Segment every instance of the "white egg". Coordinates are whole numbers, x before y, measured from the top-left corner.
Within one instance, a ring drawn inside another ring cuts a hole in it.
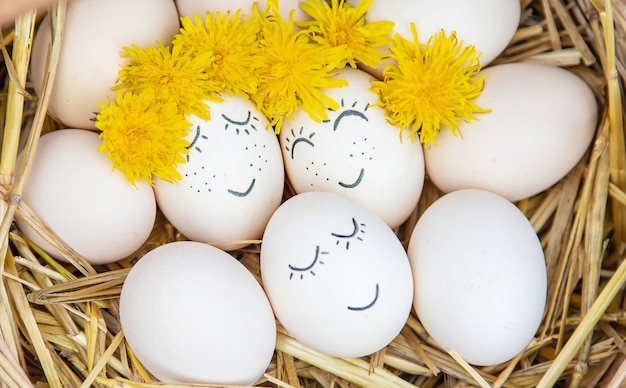
[[[521,13],[520,0],[388,0],[384,1],[373,1],[366,16],[367,23],[384,20],[395,22],[394,32],[412,42],[413,38],[410,26],[411,22],[415,23],[420,43],[425,44],[431,36],[443,30],[448,35],[455,31],[459,40],[463,41],[464,45],[474,45],[481,54],[480,61],[483,67],[488,65],[492,61],[504,50],[511,40],[518,27]],[[367,69],[381,79],[383,64],[377,69]],[[358,0],[349,0],[351,4],[356,4]]]
[[[190,143],[187,163],[176,166],[182,177],[180,182],[172,183],[159,179],[155,179],[155,191],[159,207],[170,222],[189,239],[209,243],[217,243],[221,249],[232,250],[248,244],[231,242],[235,241],[259,239],[270,216],[281,203],[284,185],[284,168],[278,140],[271,128],[267,130],[268,120],[260,114],[249,100],[235,96],[224,96],[224,102],[208,102],[212,118],[207,121],[194,116],[187,117],[192,123],[192,129],[187,137]]]
[[[438,146],[430,146],[425,151],[427,174],[442,191],[448,192],[465,188],[479,188],[497,193],[512,201],[529,197],[549,188],[563,177],[577,164],[588,148],[593,138],[597,122],[597,104],[593,93],[586,83],[570,71],[554,66],[525,63],[516,63],[494,66],[482,71],[487,74],[483,93],[474,100],[478,106],[493,110],[489,113],[477,115],[478,120],[460,124],[461,136],[454,136],[445,127],[437,137]]]
[[[411,309],[413,288],[410,267],[406,253],[396,235],[380,218],[363,207],[338,194],[321,192],[308,192],[291,197],[274,213],[264,233],[260,256],[263,284],[278,319],[288,332],[301,342],[321,352],[338,357],[360,357],[376,352],[391,342],[398,334],[406,322]]]
[[[495,194],[483,190],[467,189],[445,195],[432,204],[419,219],[411,237],[408,253],[411,262],[415,285],[414,305],[419,319],[430,336],[446,350],[455,350],[468,362],[477,365],[495,365],[509,360],[525,349],[534,336],[540,324],[545,306],[547,287],[546,266],[541,244],[529,221],[520,210],[507,200]]]
[[[349,86],[324,91],[340,105],[337,111],[328,110],[328,119],[320,123],[316,122],[304,111],[297,111],[292,120],[285,119],[280,138],[287,175],[296,192],[321,191],[335,192],[362,204],[378,215],[393,228],[405,221],[415,207],[420,197],[424,180],[424,160],[422,148],[418,142],[410,142],[408,130],[400,135],[400,130],[387,122],[384,110],[377,105],[378,95],[370,91],[372,77],[364,71],[348,68],[342,70],[340,77],[348,80]]]
[[[119,260],[135,252],[148,238],[154,225],[156,214],[156,202],[152,188],[145,180],[132,185],[120,170],[113,170],[111,161],[106,154],[96,151],[102,141],[95,132],[79,129],[64,129],[54,131],[41,136],[39,144],[23,194],[23,200],[57,235],[92,264],[104,264]],[[64,260],[63,255],[51,246],[22,219],[18,217],[17,224],[24,234],[55,258]],[[23,158],[21,153],[18,162]]]
[[[146,369],[163,382],[241,385],[253,384],[266,370],[273,356],[276,334],[275,320],[269,303],[260,285],[247,269],[233,257],[215,247],[196,242],[175,242],[163,245],[149,252],[133,266],[124,283],[120,297],[120,322],[129,346]]]
[[[111,0],[107,1],[93,0],[74,0],[68,3],[62,44],[58,68],[49,106],[49,112],[67,126],[76,128],[95,129],[93,119],[100,110],[99,101],[105,102],[107,97],[114,98],[116,94],[110,90],[117,82],[120,65],[125,61],[119,56],[123,47],[135,44],[143,49],[147,45],[155,45],[157,40],[166,43],[170,41],[179,28],[179,21],[174,3],[170,0]],[[51,36],[50,17],[46,16],[38,29],[34,40],[31,67],[34,90],[39,94],[45,77],[45,69]]]
[[[227,1],[213,0],[176,0],[176,4],[180,16],[193,17],[194,12],[203,18],[207,11],[214,12],[219,12],[223,15],[228,12],[234,13],[237,9],[241,10],[241,15],[251,15],[255,2],[260,10],[264,9],[267,1],[263,0],[258,1],[252,0],[231,0]],[[309,20],[310,16],[300,9],[299,4],[301,0],[277,0],[282,18],[287,21],[291,11],[295,11],[294,16],[294,21]]]

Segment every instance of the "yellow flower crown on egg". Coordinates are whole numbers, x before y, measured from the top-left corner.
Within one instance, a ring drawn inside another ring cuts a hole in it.
[[[254,4],[251,15],[243,16],[241,10],[224,14],[207,12],[205,16],[182,17],[180,29],[168,46],[156,41],[156,47],[124,47],[121,56],[125,61],[119,73],[118,83],[111,88],[117,91],[116,99],[100,103],[101,112],[97,114],[95,124],[103,141],[99,149],[111,159],[114,167],[122,171],[131,183],[144,179],[153,185],[153,176],[172,182],[182,179],[175,166],[185,162],[189,144],[186,138],[191,125],[185,116],[194,115],[209,121],[210,111],[207,101],[222,101],[222,94],[236,95],[249,99],[268,120],[276,133],[280,132],[285,117],[291,118],[300,108],[318,123],[327,119],[327,109],[338,109],[338,103],[324,93],[324,89],[347,86],[347,82],[340,78],[340,69],[348,65],[354,68],[359,64],[374,68],[389,58],[396,62],[384,68],[384,80],[373,82],[371,90],[379,94],[379,105],[385,109],[388,120],[402,130],[411,127],[411,140],[417,132],[422,143],[436,142],[436,135],[444,125],[455,134],[461,120],[475,120],[474,113],[486,112],[471,101],[482,92],[484,77],[475,77],[480,70],[479,55],[473,46],[465,47],[452,35],[439,34],[420,45],[413,25],[413,43],[398,35],[391,37],[394,23],[389,21],[367,22],[365,16],[373,0],[362,0],[355,7],[342,0],[304,0],[299,4],[312,20],[294,22],[294,9],[285,21],[279,12],[278,0],[269,0],[262,11]],[[390,54],[383,55],[380,48],[390,45]]]

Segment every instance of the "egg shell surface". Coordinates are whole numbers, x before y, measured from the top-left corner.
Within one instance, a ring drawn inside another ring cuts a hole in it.
[[[302,343],[327,355],[339,357],[360,357],[374,353],[389,344],[399,333],[406,322],[412,306],[413,281],[406,252],[395,234],[379,217],[360,205],[338,194],[325,192],[307,192],[290,198],[279,207],[270,220],[263,237],[260,254],[261,274],[266,292],[277,318],[289,333]]]
[[[425,154],[427,174],[437,187],[446,192],[467,188],[479,188],[494,192],[512,201],[523,199],[544,191],[561,179],[579,162],[592,141],[597,123],[597,104],[593,93],[586,83],[572,72],[555,66],[525,63],[516,63],[494,66],[484,70],[487,75],[483,92],[475,101],[478,106],[493,110],[489,113],[477,115],[478,120],[460,124],[461,136],[454,136],[447,128],[443,128],[437,139],[438,145],[426,147]]]
[[[233,257],[217,248],[199,242],[181,241],[162,245],[147,253],[133,266],[124,283],[120,297],[120,321],[128,344],[146,369],[163,382],[211,384],[246,385],[254,384],[267,368],[273,355],[276,336],[275,320],[269,303],[260,285],[247,269]]]
[[[541,245],[533,227],[523,213],[509,201],[493,193],[475,189],[466,189],[450,193],[435,201],[420,217],[410,239],[408,253],[412,268],[415,285],[414,306],[418,317],[431,337],[446,350],[454,349],[468,362],[475,365],[495,365],[509,360],[525,349],[534,336],[540,324],[545,306],[547,287],[546,265]]]
[[[24,190],[22,198],[43,221],[65,242],[92,264],[104,264],[119,260],[133,253],[142,246],[151,233],[156,218],[156,200],[151,186],[145,180],[132,185],[121,171],[113,169],[112,164],[105,154],[96,150],[102,141],[95,132],[79,129],[61,129],[42,135]],[[65,260],[63,255],[49,244],[22,219],[18,217],[17,224],[23,233],[56,259]],[[23,155],[17,157],[20,164]]]
[[[239,248],[248,244],[234,241],[259,239],[271,215],[281,203],[284,186],[284,167],[277,137],[268,125],[267,119],[259,113],[250,101],[241,97],[224,95],[224,102],[206,102],[210,107],[211,119],[207,121],[194,116],[187,117],[192,124],[188,139],[190,143],[187,162],[176,166],[183,179],[174,183],[155,178],[155,191],[159,207],[170,222],[189,239],[209,243],[217,243],[221,249],[230,250]]]
[[[447,37],[455,31],[457,39],[463,42],[464,46],[474,45],[481,54],[480,61],[482,67],[486,66],[502,53],[511,40],[518,27],[521,14],[521,8],[519,0],[442,0],[435,1],[429,0],[386,0],[384,1],[373,1],[366,15],[366,19],[368,23],[379,21],[391,21],[395,23],[393,34],[399,34],[408,41],[413,41],[413,36],[410,25],[413,21],[418,35],[419,43],[424,44],[434,35],[443,30]],[[366,68],[378,78],[382,80],[382,68],[392,62],[387,62],[375,69]],[[358,0],[348,0],[352,5],[356,5]],[[387,46],[383,51],[388,54]]]
[[[328,110],[328,119],[320,123],[315,121],[304,111],[295,112],[293,119],[286,118],[280,135],[281,147],[287,175],[296,192],[327,191],[343,195],[365,206],[382,218],[390,227],[395,228],[407,219],[416,206],[422,191],[425,173],[423,150],[420,144],[409,139],[409,131],[400,132],[398,128],[388,123],[383,108],[373,105],[378,102],[378,95],[370,91],[372,76],[362,70],[347,68],[341,70],[339,77],[348,81],[348,86],[324,90],[326,94],[338,102],[339,110]]]
[[[124,62],[120,55],[124,46],[136,45],[143,49],[147,45],[156,46],[156,40],[166,43],[170,41],[179,28],[179,19],[173,0],[74,0],[68,3],[63,33],[63,38],[57,71],[49,105],[49,113],[69,127],[89,129],[94,129],[94,116],[100,109],[98,102],[106,102],[108,97],[114,99],[116,93],[110,90],[116,83],[120,67]],[[37,30],[34,40],[31,64],[31,71],[34,89],[39,96],[43,83],[48,51],[51,40],[50,16],[46,16]]]
[[[267,0],[232,0],[228,1],[212,0],[176,0],[176,4],[180,17],[186,16],[193,19],[193,14],[196,13],[204,19],[207,11],[214,13],[219,12],[222,16],[229,12],[233,13],[238,10],[241,10],[241,15],[252,15],[253,5],[256,3],[259,10],[264,10]],[[299,7],[300,0],[277,0],[281,16],[286,22],[289,18],[290,11],[294,11],[294,21],[308,20],[312,18],[303,11]]]

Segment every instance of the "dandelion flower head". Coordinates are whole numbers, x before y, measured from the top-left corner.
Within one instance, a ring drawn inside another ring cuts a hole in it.
[[[276,133],[280,132],[285,117],[290,117],[300,108],[314,120],[320,122],[327,118],[327,108],[338,109],[338,103],[324,93],[321,89],[346,86],[347,82],[336,77],[335,69],[344,61],[346,48],[342,46],[338,47],[321,46],[312,41],[305,30],[296,31],[292,11],[287,22],[282,18],[275,1],[269,0],[264,12],[254,9],[254,16],[261,26],[259,44],[263,54],[263,66],[258,70],[259,80],[258,90],[250,97],[259,110],[267,116]]]
[[[457,40],[455,32],[448,36],[443,31],[434,35],[424,44],[419,43],[415,25],[411,24],[413,41],[411,42],[398,35],[394,37],[389,56],[395,60],[396,64],[387,65],[383,71],[383,81],[374,81],[372,90],[379,95],[380,104],[385,110],[390,123],[402,129],[411,128],[411,141],[418,132],[420,142],[437,144],[436,137],[444,125],[454,134],[457,134],[461,120],[469,121],[477,119],[475,114],[490,111],[479,107],[472,101],[483,92],[485,75],[476,75],[481,69],[479,61],[480,53],[472,46],[464,46],[462,41]]]
[[[258,83],[257,70],[263,63],[260,57],[257,35],[259,31],[259,25],[250,21],[244,21],[240,14],[240,9],[231,15],[229,11],[223,16],[218,12],[207,12],[204,20],[197,14],[193,14],[193,20],[188,17],[181,17],[182,27],[174,37],[172,44],[175,48],[192,56],[202,58],[201,63],[205,66],[202,70],[219,89],[231,95],[235,94],[245,97],[255,92]]]
[[[296,23],[314,34],[313,38],[320,46],[335,47],[345,45],[346,56],[338,67],[342,68],[347,64],[354,68],[359,62],[375,69],[383,60],[383,54],[377,49],[391,42],[391,35],[394,23],[390,21],[382,21],[367,23],[365,16],[373,0],[361,0],[355,8],[343,0],[333,0],[329,2],[322,0],[304,0],[300,6],[314,20]]]
[[[193,57],[187,52],[183,51],[178,47],[167,47],[158,42],[158,47],[148,46],[143,50],[135,45],[123,48],[122,58],[126,58],[126,62],[119,72],[119,83],[112,89],[117,90],[125,90],[134,94],[139,94],[145,90],[152,90],[155,94],[155,98],[159,101],[174,101],[184,115],[193,114],[204,119],[210,119],[209,108],[203,100],[219,100],[218,89],[215,83],[210,81],[205,71],[206,66],[202,57]]]
[[[112,161],[113,167],[122,171],[131,183],[144,179],[153,185],[153,175],[167,181],[176,181],[182,179],[176,168],[176,164],[185,162],[184,155],[188,153],[189,142],[185,140],[189,130],[190,124],[180,112],[176,103],[169,101],[157,101],[155,93],[150,90],[145,90],[138,94],[118,92],[115,101],[108,99],[109,104],[100,103],[101,112],[97,115],[95,125],[101,131],[100,136],[102,143],[97,151],[105,152]]]

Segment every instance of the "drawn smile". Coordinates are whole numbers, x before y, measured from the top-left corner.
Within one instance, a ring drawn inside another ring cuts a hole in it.
[[[339,185],[345,188],[354,188],[358,186],[361,182],[364,176],[364,168],[361,168],[359,175],[356,180],[356,181],[351,184],[347,184],[343,182],[338,182]]]
[[[352,311],[363,311],[369,309],[374,306],[375,302],[376,303],[379,296],[379,284],[377,283],[375,287],[375,295],[372,301],[368,304],[364,306],[348,306],[347,308]]]
[[[249,186],[246,190],[242,192],[233,190],[232,189],[228,189],[228,193],[234,196],[239,197],[244,197],[248,196],[253,189],[255,184],[255,178],[253,178]]]

